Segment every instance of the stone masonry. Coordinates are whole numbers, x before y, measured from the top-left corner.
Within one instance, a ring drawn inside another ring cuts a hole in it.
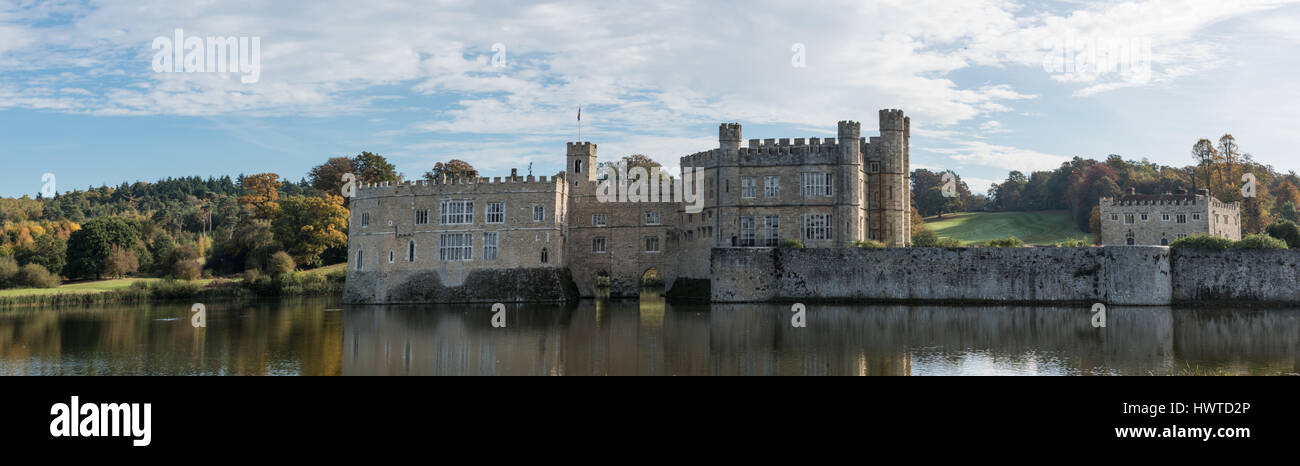
[[[1102,231],[1101,242],[1105,245],[1167,245],[1180,238],[1198,234],[1207,234],[1236,241],[1241,239],[1240,202],[1225,203],[1213,197],[1205,190],[1200,190],[1195,194],[1190,194],[1183,190],[1155,195],[1138,194],[1131,188],[1124,196],[1117,198],[1100,198],[1100,210]]]

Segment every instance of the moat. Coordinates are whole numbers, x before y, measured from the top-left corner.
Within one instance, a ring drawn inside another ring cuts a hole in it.
[[[209,303],[207,327],[198,331],[190,325],[190,303],[0,310],[0,374],[7,375],[809,375],[1202,375],[1237,374],[1278,375],[1300,373],[1300,309],[1247,309],[1143,307],[1110,307],[1105,328],[1093,328],[1088,307],[807,305],[805,328],[792,327],[790,304],[671,304],[649,291],[641,300],[584,300],[568,305],[508,305],[504,327],[493,327],[490,305],[343,306],[334,297]]]

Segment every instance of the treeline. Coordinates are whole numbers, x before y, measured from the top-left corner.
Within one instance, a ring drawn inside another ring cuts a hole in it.
[[[1224,135],[1216,145],[1207,139],[1198,140],[1192,151],[1193,165],[1179,167],[1156,164],[1144,159],[1140,161],[1125,160],[1121,155],[1111,155],[1104,161],[1076,157],[1053,171],[1036,171],[1026,175],[1019,171],[1011,171],[1005,180],[989,188],[987,210],[1001,211],[1068,210],[1079,230],[1096,234],[1099,230],[1098,200],[1103,197],[1118,197],[1131,188],[1142,194],[1172,193],[1180,189],[1189,190],[1208,189],[1213,196],[1224,202],[1242,202],[1242,235],[1260,234],[1277,219],[1300,221],[1296,208],[1300,203],[1300,180],[1294,172],[1280,173],[1271,166],[1257,163],[1249,153],[1242,153],[1232,135]],[[1254,197],[1243,196],[1244,174],[1254,175]]]
[[[353,173],[359,182],[397,181],[396,168],[379,154],[365,152],[353,157],[335,157],[312,169],[309,176],[295,182],[281,180],[279,174],[269,173],[205,179],[198,177],[170,178],[153,183],[139,182],[58,193],[53,198],[29,197],[0,199],[0,287],[57,286],[63,276],[69,279],[113,278],[140,274],[189,280],[202,276],[243,274],[250,277],[346,262],[347,202],[341,195],[343,173]]]

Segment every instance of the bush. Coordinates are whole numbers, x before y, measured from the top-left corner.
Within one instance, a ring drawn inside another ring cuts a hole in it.
[[[804,248],[803,243],[798,240],[794,239],[786,239],[780,243],[780,247],[783,248],[800,249]]]
[[[1287,243],[1280,239],[1267,235],[1259,234],[1245,236],[1242,240],[1233,243],[1232,247],[1236,249],[1287,249]]]
[[[1026,244],[1021,240],[1013,236],[991,240],[986,243],[986,247],[1001,248],[1015,248],[1022,247]]]
[[[108,254],[104,259],[103,264],[103,274],[115,278],[124,277],[137,271],[139,267],[139,258],[135,253],[120,246],[116,245],[112,245]]]
[[[1066,241],[1058,242],[1053,244],[1054,247],[1091,247],[1091,242],[1084,240],[1074,240],[1070,241]]]
[[[36,288],[56,288],[61,284],[61,280],[58,276],[51,273],[43,266],[36,264],[27,264],[20,269],[17,281],[24,286]]]
[[[1233,241],[1228,239],[1204,234],[1199,234],[1178,239],[1171,243],[1170,247],[1176,249],[1224,250],[1233,247]]]
[[[881,242],[873,240],[856,240],[851,243],[851,247],[859,248],[878,249],[883,248],[886,246]]]
[[[197,279],[201,276],[201,268],[197,261],[193,260],[184,260],[174,264],[172,270],[173,277],[180,280],[191,281]]]
[[[288,274],[294,272],[296,265],[292,257],[288,254],[286,252],[280,251],[271,256],[268,263],[268,272],[273,275]]]
[[[20,286],[15,279],[19,273],[19,267],[15,259],[11,257],[5,256],[0,258],[0,288],[15,287]]]
[[[150,287],[151,296],[156,299],[170,299],[191,298],[197,296],[202,288],[198,283],[169,279],[165,279],[156,283]]]
[[[242,275],[242,279],[244,283],[249,284],[253,283],[253,282],[262,275],[257,269],[249,269],[244,271]]]
[[[935,247],[952,248],[961,247],[960,241],[954,238],[940,237],[935,233],[929,230],[925,230],[913,235],[911,247]]]
[[[1285,241],[1289,248],[1295,248],[1300,247],[1300,226],[1289,220],[1283,219],[1279,219],[1267,227],[1266,231],[1269,236],[1275,238]]]

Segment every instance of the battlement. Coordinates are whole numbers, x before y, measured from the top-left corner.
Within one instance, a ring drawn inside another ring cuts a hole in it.
[[[880,131],[905,131],[908,129],[909,121],[902,110],[896,109],[883,109],[879,111],[879,123]]]
[[[454,177],[444,177],[433,180],[409,180],[397,182],[361,183],[357,184],[357,198],[377,197],[400,194],[435,195],[442,193],[462,192],[466,189],[478,189],[494,187],[511,190],[530,191],[554,191],[564,186],[566,175],[563,171],[553,176],[542,176],[472,177],[468,178]]]
[[[730,141],[739,142],[742,138],[742,126],[738,123],[722,123],[719,127],[719,141]]]
[[[596,144],[589,142],[567,142],[567,155],[585,155],[594,153],[597,148]]]

